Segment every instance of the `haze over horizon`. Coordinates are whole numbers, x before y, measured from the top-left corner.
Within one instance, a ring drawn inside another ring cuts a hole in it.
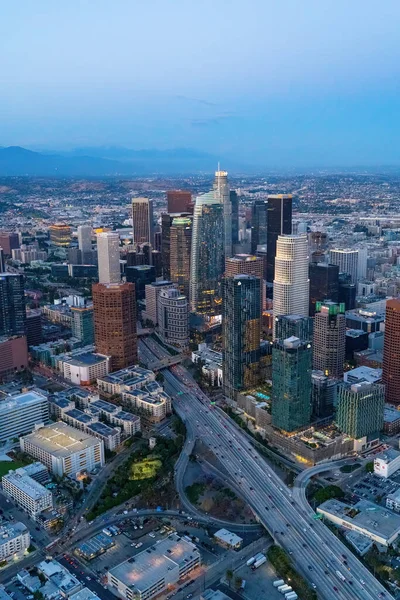
[[[0,70],[2,77],[0,100],[0,146],[14,145],[57,151],[83,146],[124,146],[130,148],[190,148],[247,164],[281,167],[310,167],[400,164],[398,104],[398,80],[400,68],[400,45],[398,34],[400,3],[390,0],[383,5],[376,3],[309,0],[306,4],[292,0],[279,2],[252,0],[245,5],[237,0],[196,3],[149,0],[145,5],[122,0],[60,5],[44,0],[34,4],[24,0],[3,7],[0,28]]]

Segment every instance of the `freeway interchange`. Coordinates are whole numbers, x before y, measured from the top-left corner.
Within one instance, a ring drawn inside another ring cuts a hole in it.
[[[279,478],[253,447],[233,421],[224,413],[210,404],[210,400],[200,389],[183,367],[175,366],[170,369],[163,370],[166,391],[174,398],[174,408],[190,430],[190,435],[199,439],[212,450],[231,478],[237,481],[241,494],[277,543],[290,553],[295,566],[316,590],[319,599],[358,600],[393,599],[390,594],[362,564],[323,523],[314,519],[315,514],[305,501],[299,503],[299,498]]]

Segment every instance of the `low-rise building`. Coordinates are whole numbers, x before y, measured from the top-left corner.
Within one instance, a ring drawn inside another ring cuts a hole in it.
[[[201,361],[202,367],[202,372],[212,386],[222,387],[223,383],[222,354],[222,352],[218,352],[208,348],[206,344],[204,343],[198,345],[198,350],[192,352],[192,360],[195,364]]]
[[[235,549],[239,549],[243,543],[243,539],[234,533],[233,533],[223,528],[219,530],[214,534],[214,539],[222,546],[226,548]]]
[[[40,393],[34,390],[17,395],[8,397],[0,403],[0,441],[5,441],[33,431],[37,425],[43,425],[48,423],[49,419],[49,410],[47,397]]]
[[[24,469],[20,468],[10,472],[2,477],[2,485],[4,493],[15,501],[20,506],[36,521],[39,514],[45,510],[53,507],[53,500],[51,492],[41,484],[28,475]]]
[[[113,568],[108,573],[107,578],[111,590],[127,600],[149,600],[175,584],[200,565],[201,559],[196,545],[172,533],[170,536]]]
[[[344,373],[343,380],[351,384],[363,382],[363,381],[371,383],[380,383],[382,379],[382,369],[378,368],[373,368],[366,366],[360,366]]]
[[[100,394],[104,394],[106,396],[111,396],[125,392],[129,392],[138,389],[155,380],[155,374],[153,371],[137,366],[132,366],[109,374],[103,377],[97,379],[97,383]]]
[[[90,472],[103,466],[105,461],[104,456],[104,442],[95,437],[80,431],[62,422],[58,422],[47,427],[43,427],[31,434],[21,438],[20,442],[21,450],[27,453],[42,462],[52,473],[61,477],[65,475],[75,478],[83,472]]]
[[[384,412],[384,419],[383,430],[385,434],[390,436],[395,435],[400,432],[400,410],[393,406],[389,405],[385,405]]]
[[[121,429],[118,427],[111,427],[101,422],[94,422],[88,426],[87,425],[86,431],[90,434],[103,441],[105,448],[110,451],[115,451],[121,443]]]
[[[27,475],[36,481],[42,484],[46,483],[50,480],[48,469],[42,463],[38,462],[34,462],[24,466],[23,469]]]
[[[70,381],[74,384],[83,386],[88,385],[94,382],[99,378],[108,374],[111,367],[111,357],[91,352],[86,352],[75,356],[70,356],[66,355],[57,359],[57,367],[62,373],[64,378]]]
[[[83,587],[79,580],[75,577],[64,567],[56,560],[45,560],[37,564],[37,571],[41,574],[58,589],[60,595],[65,598],[68,598],[80,591]]]
[[[14,522],[16,523],[4,525],[0,527],[0,562],[10,560],[22,556],[29,547],[30,545],[30,533],[26,526],[20,522]]]
[[[381,477],[388,478],[392,476],[400,467],[400,452],[392,448],[388,448],[388,449],[381,453],[375,456],[374,461],[374,473]]]
[[[162,422],[171,411],[171,399],[165,392],[161,391],[157,394],[150,394],[144,390],[134,390],[131,392],[122,394],[122,399],[129,407],[138,412],[143,418],[148,420],[153,423]]]
[[[116,544],[113,538],[101,532],[95,536],[83,542],[77,546],[76,551],[81,556],[86,560],[91,560],[104,553],[110,548]]]
[[[86,587],[85,587],[81,589],[81,590],[70,596],[70,600],[100,600],[99,598],[93,591]]]
[[[98,400],[90,404],[90,409],[98,410],[99,414],[109,422],[114,425],[121,427],[125,435],[129,436],[133,435],[141,430],[140,416],[124,411],[121,407],[102,400]]]
[[[354,505],[347,504],[338,500],[328,500],[320,505],[316,511],[321,514],[330,521],[347,530],[353,530],[371,539],[375,542],[383,545],[388,546],[396,540],[400,532],[400,516],[376,504],[365,500],[361,500]]]

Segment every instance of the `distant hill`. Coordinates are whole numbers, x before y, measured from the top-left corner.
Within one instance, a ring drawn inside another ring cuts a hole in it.
[[[156,173],[163,174],[172,174],[206,172],[211,172],[215,170],[217,162],[215,157],[194,150],[176,149],[164,151],[158,150],[132,150],[124,148],[80,148],[71,152],[54,154],[42,152],[36,152],[17,146],[0,148],[0,176],[60,176],[81,177],[122,176],[147,175]]]

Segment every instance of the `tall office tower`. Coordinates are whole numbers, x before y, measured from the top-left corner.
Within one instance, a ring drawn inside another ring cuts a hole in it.
[[[154,232],[154,250],[161,252],[162,234],[161,229],[158,229],[160,230]]]
[[[170,278],[175,283],[182,294],[189,298],[190,266],[191,247],[192,235],[192,219],[188,217],[177,217],[172,220],[170,231]]]
[[[284,340],[275,340],[272,351],[272,426],[288,432],[294,431],[310,423],[311,411],[311,369],[312,355],[311,344],[293,336]]]
[[[263,307],[263,296],[265,296],[265,282],[263,278],[264,272],[264,263],[263,258],[247,254],[238,254],[230,258],[226,258],[225,263],[225,277],[231,277],[242,274],[252,275],[260,278],[260,293],[261,297],[260,310],[262,313]]]
[[[157,281],[150,284],[145,284],[145,291],[146,311],[142,314],[144,319],[148,319],[152,322],[154,326],[158,324],[158,302],[159,296],[162,290],[172,287],[172,282],[168,280],[163,281]]]
[[[309,246],[309,251],[310,255],[316,252],[320,252],[324,253],[328,248],[328,237],[327,233],[319,231],[313,231],[308,234]]]
[[[147,198],[133,198],[132,203],[133,238],[135,244],[150,243],[153,247],[154,243],[154,233],[153,210],[153,201]]]
[[[231,257],[233,253],[232,240],[232,209],[231,196],[227,177],[228,173],[225,171],[218,170],[215,174],[215,178],[213,187],[215,192],[215,196],[223,206],[224,230],[224,253],[225,257]]]
[[[267,224],[268,202],[267,200],[256,200],[252,206],[251,223],[251,253],[255,255],[259,246],[266,246],[267,242]]]
[[[50,226],[49,229],[50,242],[54,245],[58,247],[67,247],[70,245],[72,237],[72,231],[70,226],[64,223],[59,223]]]
[[[122,369],[137,363],[137,343],[135,289],[133,283],[107,284],[98,283],[92,286],[94,318],[95,343],[97,352],[101,354],[111,356],[112,370]]]
[[[99,283],[106,284],[110,284],[119,283],[121,279],[120,268],[119,234],[116,232],[105,232],[97,234],[97,245],[99,274]]]
[[[351,310],[355,309],[356,305],[356,284],[351,283],[351,275],[344,273],[339,273],[339,303],[344,303],[346,310]]]
[[[345,359],[346,325],[345,309],[344,304],[338,304],[328,301],[324,301],[323,303],[317,302],[316,307],[316,312],[314,320],[313,355],[313,369],[322,371],[328,376],[339,377],[343,375],[343,368]]]
[[[308,316],[309,312],[309,290],[308,267],[308,243],[306,235],[283,235],[278,237],[276,247],[274,291],[273,309],[274,321],[274,338],[275,336],[275,324],[277,316],[294,314],[301,316]]]
[[[80,253],[81,264],[92,264],[93,260],[92,245],[92,227],[89,225],[78,226],[77,232],[78,234],[78,245]]]
[[[167,209],[168,213],[177,213],[192,212],[192,197],[191,192],[187,191],[179,190],[174,190],[170,191],[167,191]]]
[[[368,248],[358,248],[357,250],[358,254],[357,275],[359,280],[362,279],[366,279],[367,277],[368,252]]]
[[[271,285],[275,277],[275,260],[277,249],[277,241],[279,236],[292,234],[292,195],[287,195],[281,194],[279,195],[272,195],[268,196],[267,229],[267,283]],[[307,261],[308,259],[308,251],[307,253]]]
[[[351,284],[356,284],[358,279],[358,250],[348,249],[331,249],[329,255],[330,255],[329,262],[338,266],[340,273],[345,273],[351,276]]]
[[[172,224],[173,220],[180,217],[183,218],[194,218],[188,213],[176,213],[172,214],[164,213],[161,216],[161,227],[162,231],[161,244],[161,251],[162,259],[163,275],[164,279],[170,279],[170,237]]]
[[[9,232],[1,231],[0,234],[0,245],[4,251],[4,255],[11,257],[13,248],[14,250],[20,247],[19,237],[17,233],[13,232]]]
[[[0,336],[17,336],[26,334],[26,311],[24,291],[24,276],[19,274],[4,273],[0,275]]]
[[[275,325],[275,334],[277,339],[286,339],[292,337],[298,338],[302,341],[311,341],[313,337],[313,319],[309,317],[305,317],[297,315],[282,315],[277,317]]]
[[[339,382],[339,380],[325,375],[322,371],[316,370],[312,370],[312,399],[312,414],[315,419],[322,419],[332,416],[337,402],[337,393]]]
[[[367,382],[361,382],[355,384],[343,383],[339,386],[338,393],[338,399],[336,415],[336,424],[341,431],[353,438],[358,439],[380,431],[383,427],[383,423],[385,399],[385,390],[384,385]]]
[[[94,323],[93,306],[76,307],[71,307],[72,317],[72,335],[80,340],[83,346],[94,344],[95,339],[94,336]]]
[[[223,379],[226,396],[234,399],[237,392],[250,388],[260,382],[260,337],[261,333],[260,278],[241,274],[225,278],[222,283],[223,291]]]
[[[339,266],[326,263],[311,263],[309,267],[310,293],[309,311],[310,316],[314,316],[316,303],[328,299],[337,303],[339,300]]]
[[[224,269],[224,221],[223,204],[219,203],[213,191],[196,197],[193,223],[190,274],[190,303],[192,312],[210,317],[222,314],[220,284]]]
[[[28,346],[33,346],[40,345],[43,339],[42,322],[42,315],[40,309],[32,309],[27,311],[26,316],[26,332],[27,342]]]
[[[232,248],[234,251],[234,246],[239,243],[239,201],[238,194],[233,189],[230,193],[230,198],[232,210]]]
[[[6,268],[5,263],[5,257],[3,248],[0,247],[0,273],[1,273],[5,272]]]
[[[147,264],[142,264],[144,265],[140,265],[126,268],[126,278],[127,282],[135,284],[135,294],[136,300],[143,300],[145,297],[145,289],[146,285],[150,284],[156,281],[155,266]]]
[[[189,316],[188,299],[175,287],[161,289],[158,299],[158,329],[160,337],[164,342],[178,347],[182,349],[187,347],[189,343]]]
[[[154,266],[156,275],[156,278],[162,277],[162,256],[160,251],[156,250],[152,250],[151,253],[151,257],[150,264]]]
[[[400,299],[394,299],[388,300],[386,304],[386,315],[384,340],[383,361],[383,381],[386,386],[386,400],[391,403],[396,404],[400,404]]]

